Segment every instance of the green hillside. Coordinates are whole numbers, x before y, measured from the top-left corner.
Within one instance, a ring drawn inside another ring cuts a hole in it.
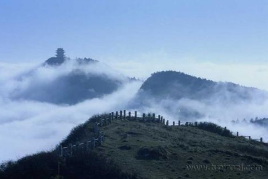
[[[166,179],[191,178],[196,179],[220,179],[225,178],[236,179],[267,178],[268,172],[267,168],[268,160],[268,146],[267,144],[230,135],[230,131],[213,124],[203,123],[197,125],[179,126],[167,126],[157,120],[152,120],[152,117],[138,118],[130,118],[109,120],[109,115],[94,116],[86,123],[75,128],[65,140],[54,151],[41,153],[23,158],[16,162],[6,163],[1,166],[0,178],[87,178],[133,178]],[[96,132],[104,135],[104,140],[101,145],[93,149],[87,146],[83,146],[72,149],[72,156],[68,147],[61,151],[61,147],[84,143],[96,136]],[[99,124],[97,131],[95,125],[97,121]],[[104,121],[100,123],[100,119],[107,119]],[[62,153],[63,157],[58,157]]]

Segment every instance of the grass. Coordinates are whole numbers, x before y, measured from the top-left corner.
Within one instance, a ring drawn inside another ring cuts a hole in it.
[[[267,178],[268,172],[267,170],[268,158],[267,154],[268,150],[267,145],[255,142],[253,146],[247,139],[226,136],[222,133],[217,134],[194,127],[179,126],[172,126],[166,127],[160,124],[150,123],[146,123],[131,121],[115,121],[110,125],[102,129],[105,133],[106,137],[106,141],[101,148],[99,152],[113,160],[125,171],[136,171],[140,177],[151,179],[192,178],[213,178],[217,179],[226,178],[241,178],[245,179],[254,177],[257,178]],[[187,165],[243,165],[263,165],[263,171],[240,171],[236,170],[220,171],[207,171],[203,170],[199,171],[187,170]],[[154,157],[150,156],[143,158],[137,157],[142,149],[151,149],[152,153],[161,148],[166,153],[161,155],[161,151],[157,154],[152,154],[161,157]]]
[[[100,131],[105,134],[105,142],[92,153],[78,153],[71,157],[67,157],[61,164],[62,169],[60,177],[57,174],[57,161],[56,150],[51,152],[38,154],[26,157],[16,162],[4,164],[0,168],[0,179],[10,178],[9,175],[14,174],[21,176],[26,173],[28,178],[34,178],[39,175],[50,176],[46,178],[93,178],[97,176],[100,178],[118,178],[163,179],[196,178],[207,179],[220,179],[224,178],[231,179],[248,179],[255,178],[266,179],[268,174],[267,168],[268,164],[268,148],[267,144],[247,140],[241,137],[229,136],[228,130],[209,123],[202,124],[202,127],[186,126],[165,126],[159,123],[131,121],[125,120],[115,120],[109,125],[100,127]],[[93,136],[93,126],[95,121],[97,121],[97,117],[94,118],[83,124],[75,128],[65,140],[60,143],[65,146],[79,142],[83,142],[89,139]],[[256,170],[233,170],[222,168],[216,170],[196,169],[195,170],[190,167],[194,165],[202,166],[227,165],[262,166],[262,171]]]

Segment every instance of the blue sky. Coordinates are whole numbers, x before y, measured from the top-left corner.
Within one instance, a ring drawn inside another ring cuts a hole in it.
[[[105,0],[24,0],[0,0],[0,62],[40,62],[53,55],[56,47],[64,47],[70,57],[91,57],[103,61],[111,59],[126,60],[134,60],[143,54],[164,52],[173,59],[193,59],[197,61],[244,63],[262,63],[267,61],[268,51],[268,0],[262,0],[169,0],[115,0],[111,1]]]
[[[0,0],[0,66],[5,67],[10,63],[18,65],[19,70],[23,64],[39,64],[55,54],[56,48],[63,47],[66,51],[67,56],[72,58],[79,57],[90,57],[104,62],[127,75],[145,79],[153,72],[164,70],[174,70],[217,81],[229,81],[243,85],[255,87],[268,90],[267,78],[268,74],[268,0],[262,0],[138,0],[24,0]],[[7,72],[14,67],[7,67]]]

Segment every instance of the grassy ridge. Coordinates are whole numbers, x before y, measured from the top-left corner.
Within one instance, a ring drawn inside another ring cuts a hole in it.
[[[117,121],[103,129],[106,135],[106,141],[99,152],[115,161],[124,171],[136,171],[140,177],[153,179],[172,178],[176,179],[179,178],[232,178],[250,178],[254,175],[254,178],[267,178],[268,173],[267,169],[268,159],[268,148],[267,144],[263,144],[255,141],[249,141],[241,137],[230,136],[228,130],[212,124],[201,124],[200,128],[191,126],[188,127],[184,126],[179,127],[175,126],[166,127],[162,125],[154,123],[143,123],[132,121]],[[209,171],[205,169],[197,170],[186,168],[193,166],[211,167],[215,165],[225,165],[262,166],[262,172],[257,169],[244,171],[227,169],[217,169],[217,171]],[[212,132],[206,131],[211,130]]]
[[[114,120],[112,124],[99,128],[105,135],[105,141],[100,147],[89,153],[84,151],[78,152],[73,156],[60,159],[57,154],[57,150],[49,152],[44,152],[23,158],[15,162],[6,163],[1,165],[0,170],[0,179],[11,178],[77,178],[81,179],[86,178],[92,178],[96,179],[109,178],[125,179],[129,178],[168,179],[189,178],[200,179],[213,178],[217,179],[226,178],[238,179],[261,178],[266,179],[268,174],[267,168],[268,164],[268,150],[267,145],[253,141],[249,141],[243,138],[230,136],[228,130],[210,123],[200,123],[198,127],[190,126],[170,126],[168,127],[158,123],[131,121],[124,121]],[[85,141],[93,135],[93,125],[96,120],[95,116],[87,122],[73,129],[69,136],[59,144],[66,146],[71,143],[73,144]],[[194,168],[197,166],[208,167],[226,165],[261,166],[262,170],[253,169],[249,170],[232,170],[224,168],[215,170],[207,170],[210,168]]]

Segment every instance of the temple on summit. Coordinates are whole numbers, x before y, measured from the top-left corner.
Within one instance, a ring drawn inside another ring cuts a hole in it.
[[[65,59],[66,59],[65,54],[65,52],[63,48],[58,48],[56,51],[56,56],[54,57],[49,58],[45,63],[45,65],[62,65],[60,64],[64,63]]]

